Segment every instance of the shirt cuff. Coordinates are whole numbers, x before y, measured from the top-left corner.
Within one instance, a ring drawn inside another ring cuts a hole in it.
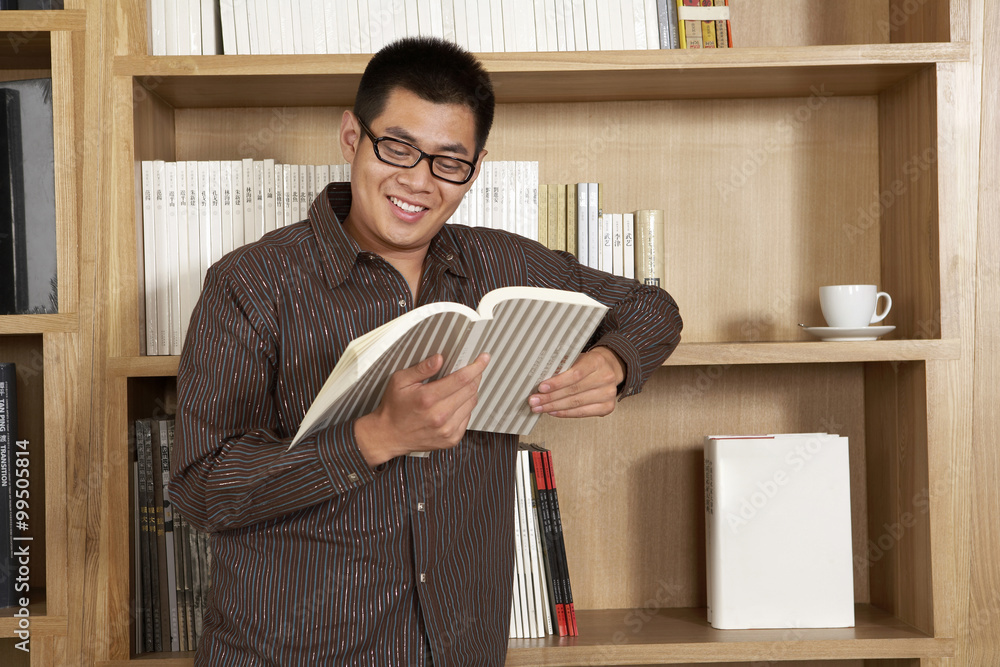
[[[618,400],[639,393],[642,386],[641,364],[637,348],[625,337],[616,333],[608,333],[601,337],[591,348],[604,346],[613,351],[623,361],[625,368],[624,380],[618,385]]]
[[[354,434],[354,420],[348,422],[332,425],[317,434],[317,448],[318,456],[331,482],[339,494],[373,481],[376,474],[369,466],[359,449]]]

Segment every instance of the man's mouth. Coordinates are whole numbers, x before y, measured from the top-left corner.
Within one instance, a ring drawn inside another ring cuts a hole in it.
[[[407,203],[395,197],[390,196],[389,198],[392,203],[404,211],[411,213],[417,213],[427,209],[425,207]]]

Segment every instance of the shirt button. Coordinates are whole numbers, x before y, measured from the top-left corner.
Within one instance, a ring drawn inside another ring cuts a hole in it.
[[[425,511],[425,504],[422,502],[418,502],[417,505],[417,510],[421,512]]]
[[[353,472],[348,474],[348,479],[352,482],[357,482],[359,481],[359,477],[355,472],[354,474]]]
[[[400,300],[399,298],[398,305],[401,307],[406,307],[406,302],[405,298],[401,298]]]
[[[454,256],[452,253],[448,253],[447,255],[446,253],[445,259],[449,261],[453,260]]]
[[[425,573],[421,572],[419,576],[421,584],[426,582],[426,577]]]

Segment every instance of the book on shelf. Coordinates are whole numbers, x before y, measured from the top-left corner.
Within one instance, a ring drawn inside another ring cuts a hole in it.
[[[676,0],[676,7],[678,18],[678,33],[680,48],[696,49],[705,48],[732,48],[732,38],[729,7],[728,0]]]
[[[641,209],[632,213],[634,229],[634,253],[635,262],[634,269],[635,279],[641,283],[664,288],[666,284],[665,239],[665,212],[661,209]]]
[[[203,628],[204,600],[210,585],[210,572],[207,536],[192,527],[170,504],[169,479],[169,464],[174,438],[174,417],[137,419],[130,424],[130,434],[134,439],[134,500],[135,562],[133,574],[137,633],[136,653],[195,650]]]
[[[8,362],[0,362],[0,608],[15,606],[18,600],[15,589],[15,575],[16,571],[14,538],[15,526],[14,515],[15,459],[15,448],[18,436],[17,407],[16,364]]]
[[[440,302],[423,305],[351,341],[308,410],[290,446],[319,429],[367,414],[377,407],[391,374],[440,352],[445,358],[438,378],[468,364],[483,352],[492,357],[481,379],[478,402],[470,418],[468,429],[503,433],[528,434],[540,415],[532,412],[526,400],[542,381],[571,366],[603,318],[607,308],[588,296],[574,292],[533,287],[505,287],[491,291],[480,300],[477,311],[460,303]]]
[[[854,625],[854,598],[848,438],[826,433],[705,437],[704,452],[708,622],[718,629],[850,627]]]
[[[55,182],[52,95],[51,77],[0,82],[0,110],[4,123],[0,138],[0,204],[3,210],[0,220],[0,296],[0,314],[58,313],[56,224],[55,211]]]

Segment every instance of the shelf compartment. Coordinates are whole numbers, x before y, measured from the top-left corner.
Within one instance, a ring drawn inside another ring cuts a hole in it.
[[[577,610],[580,636],[511,640],[506,663],[509,667],[541,665],[580,666],[588,665],[659,664],[698,662],[740,662],[780,660],[827,660],[948,657],[954,654],[954,640],[929,637],[876,607],[864,604],[856,606],[856,626],[852,628],[817,629],[716,630],[707,623],[704,608]]]
[[[731,49],[714,52],[677,50],[519,53],[488,53],[479,55],[492,76],[498,103],[536,103],[660,99],[796,97],[812,95],[819,85],[834,95],[873,95],[887,89],[915,73],[938,63],[968,61],[970,51],[967,42]],[[117,76],[135,76],[138,84],[176,108],[256,107],[274,100],[294,99],[297,106],[350,106],[369,55],[269,55],[265,56],[120,56],[115,59],[113,70]]]
[[[3,11],[0,15],[0,69],[48,69],[51,65],[51,33],[59,31],[81,31],[85,29],[86,21],[86,10],[41,10],[39,11]]]

